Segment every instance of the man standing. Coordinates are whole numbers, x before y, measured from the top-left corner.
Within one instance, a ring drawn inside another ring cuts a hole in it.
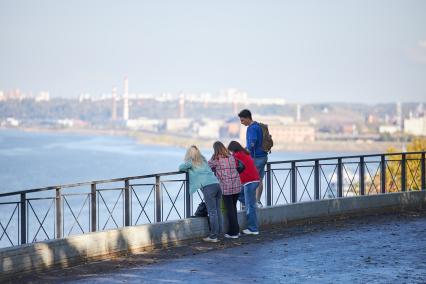
[[[258,208],[263,206],[260,200],[263,190],[263,179],[265,172],[265,166],[267,162],[268,158],[268,152],[264,151],[262,146],[263,142],[263,135],[261,126],[257,122],[252,120],[252,113],[247,109],[243,109],[238,115],[242,124],[248,127],[246,133],[246,147],[254,161],[260,177],[260,182],[258,187],[256,191],[256,197]]]

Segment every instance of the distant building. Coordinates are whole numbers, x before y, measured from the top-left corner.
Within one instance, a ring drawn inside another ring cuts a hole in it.
[[[271,134],[275,143],[279,144],[280,143],[287,143],[292,142],[296,143],[307,142],[311,142],[315,141],[315,129],[307,123],[299,122],[301,123],[296,123],[284,125],[271,125],[268,127]]]
[[[3,123],[2,121],[2,126],[11,127],[18,127],[20,125],[20,121],[19,121],[16,119],[12,117],[8,117]]]
[[[50,101],[50,96],[49,92],[42,91],[44,92],[40,92],[38,96],[35,97],[35,101],[38,102],[46,102]]]
[[[24,94],[18,89],[16,89],[11,91],[5,92],[6,93],[2,96],[4,100],[21,100],[25,98]]]
[[[406,119],[404,121],[404,132],[408,134],[422,136],[426,136],[426,116],[422,116],[422,117]]]
[[[292,143],[311,142],[315,141],[315,128],[307,122],[294,122],[294,117],[276,116],[255,116],[254,120],[268,125],[269,132],[271,134],[275,144],[286,143]],[[240,134],[240,140],[245,142],[246,127],[241,127]]]
[[[382,125],[380,126],[379,127],[379,133],[386,133],[393,134],[398,132],[401,131],[400,127],[396,125]]]
[[[92,97],[91,94],[87,93],[81,93],[79,96],[79,102],[82,102],[87,100],[88,101],[92,101]]]
[[[71,119],[59,119],[58,121],[57,119],[57,124],[64,127],[73,127],[74,125],[74,121]]]
[[[163,124],[163,120],[144,118],[145,117],[141,117],[137,119],[130,119],[126,121],[126,126],[130,129],[139,130],[143,130],[157,132],[159,131]]]
[[[344,134],[353,135],[357,135],[358,133],[357,127],[356,124],[346,124],[342,125],[342,131],[340,131]]]
[[[178,119],[174,118],[172,119],[168,119],[167,118],[165,127],[166,131],[175,132],[186,130],[191,126],[192,120],[193,119],[188,118],[184,118]]]
[[[200,137],[205,138],[218,139],[220,136],[220,130],[224,123],[222,120],[205,119],[198,123],[197,122],[197,127],[194,129],[198,135]]]

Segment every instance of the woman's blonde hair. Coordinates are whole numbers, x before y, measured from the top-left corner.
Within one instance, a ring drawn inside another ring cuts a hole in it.
[[[202,155],[198,148],[194,145],[193,145],[189,147],[185,155],[185,160],[186,162],[191,161],[193,166],[197,167],[202,165],[204,160],[205,160]]]

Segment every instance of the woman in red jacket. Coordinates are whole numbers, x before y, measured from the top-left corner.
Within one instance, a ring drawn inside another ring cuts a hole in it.
[[[228,146],[228,150],[232,152],[235,159],[240,161],[244,164],[245,168],[240,174],[240,178],[243,189],[241,193],[244,197],[244,202],[246,207],[247,225],[247,229],[241,231],[246,234],[258,235],[259,233],[256,210],[256,189],[258,186],[260,181],[260,177],[256,167],[252,158],[251,157],[249,152],[241,146],[241,144],[236,141],[231,141]]]

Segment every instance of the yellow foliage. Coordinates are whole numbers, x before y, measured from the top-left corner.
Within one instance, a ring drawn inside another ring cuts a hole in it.
[[[413,152],[426,151],[426,138],[414,138],[411,143],[407,146],[407,151],[409,152]]]
[[[407,190],[421,190],[421,154],[412,154],[406,156],[406,186]],[[392,161],[387,161],[386,182],[386,187],[389,192],[397,191],[401,191],[401,165],[402,155],[396,155],[392,156],[388,156],[387,159]],[[407,152],[417,152],[426,151],[426,138],[414,138],[411,143],[407,145]],[[389,148],[386,153],[394,153],[401,152],[394,148]]]

